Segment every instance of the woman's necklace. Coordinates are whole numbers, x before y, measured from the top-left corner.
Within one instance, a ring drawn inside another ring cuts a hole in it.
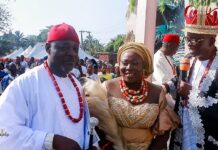
[[[144,77],[142,79],[141,85],[139,89],[140,90],[135,90],[129,89],[129,88],[125,83],[123,78],[121,78],[120,83],[119,81],[121,92],[121,93],[130,103],[134,104],[138,104],[142,103],[146,100],[148,93],[148,84]]]

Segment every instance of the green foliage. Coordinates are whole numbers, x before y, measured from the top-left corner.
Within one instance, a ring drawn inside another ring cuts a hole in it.
[[[216,0],[189,0],[190,5],[191,5],[195,7],[206,6],[210,6],[212,4],[216,4],[214,5],[218,6],[218,1]]]
[[[159,11],[163,14],[166,8],[166,5],[169,5],[174,7],[178,7],[183,6],[184,2],[184,0],[158,0],[158,7]]]
[[[164,0],[160,0],[159,5],[159,11],[163,14],[165,10],[165,1]]]
[[[124,39],[124,35],[118,35],[113,39],[111,39],[109,43],[105,46],[105,50],[106,52],[117,53],[117,52],[119,48],[123,43]]]
[[[9,33],[5,34],[2,34],[4,35],[0,37],[0,56],[5,55],[5,54],[10,52],[11,50],[16,48],[15,36],[10,30]]]
[[[14,38],[16,47],[18,50],[18,48],[23,46],[23,42],[25,39],[24,38],[24,34],[19,31],[15,31],[14,36],[15,40]]]
[[[4,4],[0,2],[0,32],[2,33],[6,32],[8,28],[10,25],[10,20],[11,16],[10,11],[9,13],[7,6],[6,8],[6,4],[5,6]]]
[[[93,37],[92,35],[88,35],[84,41],[83,40],[83,45],[81,45],[81,48],[91,55],[94,56],[95,56],[96,52],[99,51],[103,51],[104,47],[99,41],[100,40],[98,40],[94,38]]]
[[[32,47],[38,42],[37,37],[36,35],[30,35],[26,37],[25,37],[23,41],[22,40],[23,46],[23,47],[27,47],[31,45]]]
[[[37,36],[31,35],[26,37],[25,38],[23,33],[19,31],[15,31],[13,34],[12,31],[7,32],[9,33],[4,33],[0,38],[0,56],[5,55],[11,51],[15,49],[20,49],[18,48],[23,47],[24,49],[28,47],[29,45],[34,46],[37,42]]]
[[[5,40],[0,40],[0,56],[3,56],[11,52],[9,51],[13,49],[13,44],[12,46],[11,41],[7,40],[3,39]]]
[[[44,29],[40,30],[40,32],[38,36],[37,37],[37,41],[40,42],[45,42],[47,38],[48,33],[50,29],[52,26],[48,26]]]
[[[129,6],[130,12],[134,12],[136,5],[136,0],[129,0]]]

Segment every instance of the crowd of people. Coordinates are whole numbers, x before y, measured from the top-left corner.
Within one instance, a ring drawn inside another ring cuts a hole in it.
[[[117,62],[114,66],[94,59],[79,59],[78,53],[80,41],[76,32],[72,26],[65,23],[52,26],[48,34],[45,46],[48,57],[36,63],[33,57],[27,63],[22,55],[15,60],[0,64],[0,79],[3,92],[0,98],[0,147],[4,150],[12,150],[16,149],[23,150],[98,150],[160,150],[164,149],[177,150],[195,150],[199,149],[212,150],[218,149],[218,67],[218,52],[215,44],[218,31],[218,18],[215,19],[218,9],[199,9],[188,6],[184,11],[186,23],[184,31],[186,32],[185,40],[189,51],[185,58],[186,61],[181,61],[180,71],[174,64],[172,58],[176,52],[180,43],[180,38],[178,34],[167,34],[163,36],[162,46],[156,53],[153,59],[149,49],[144,44],[136,42],[126,42],[119,49],[117,55]]]
[[[100,60],[90,59],[86,57],[85,59],[80,59],[78,63],[76,64],[72,70],[72,72],[74,75],[78,80],[82,77],[87,77],[92,79],[96,81],[100,80],[102,82],[106,80],[111,79],[119,75],[119,70],[116,69],[117,66],[113,66],[113,65],[107,62],[104,62]],[[37,66],[41,65],[47,58],[47,57],[44,58],[40,60],[35,60],[33,56],[29,59],[25,59],[23,55],[19,56],[17,56],[16,59],[7,59],[4,61],[0,63],[0,84],[1,82],[0,89],[0,94],[4,91],[11,81],[12,81],[17,77],[22,74]]]

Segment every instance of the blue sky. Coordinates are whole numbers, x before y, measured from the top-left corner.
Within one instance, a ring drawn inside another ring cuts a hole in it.
[[[79,30],[86,30],[91,31],[91,33],[95,38],[99,39],[101,43],[107,43],[110,39],[114,37],[118,34],[125,34],[126,30],[126,20],[125,16],[128,5],[128,0],[16,0],[14,1],[12,0],[8,5],[13,16],[12,21],[12,27],[13,31],[18,30],[22,31],[26,35],[32,34],[37,35],[41,29],[43,29],[47,26],[64,22],[73,25],[79,34]],[[86,34],[83,35],[86,36]]]

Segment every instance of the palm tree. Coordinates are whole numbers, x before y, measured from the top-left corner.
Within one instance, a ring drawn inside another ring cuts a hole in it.
[[[93,56],[94,56],[97,51],[102,51],[103,49],[103,45],[98,41],[100,40],[98,40],[91,35],[87,35],[89,36],[86,36],[86,38],[83,42],[82,49],[85,50],[85,51]]]
[[[22,46],[23,38],[24,38],[24,34],[23,33],[19,31],[15,31],[14,36],[15,34],[14,38],[15,38],[16,47],[18,48]]]

